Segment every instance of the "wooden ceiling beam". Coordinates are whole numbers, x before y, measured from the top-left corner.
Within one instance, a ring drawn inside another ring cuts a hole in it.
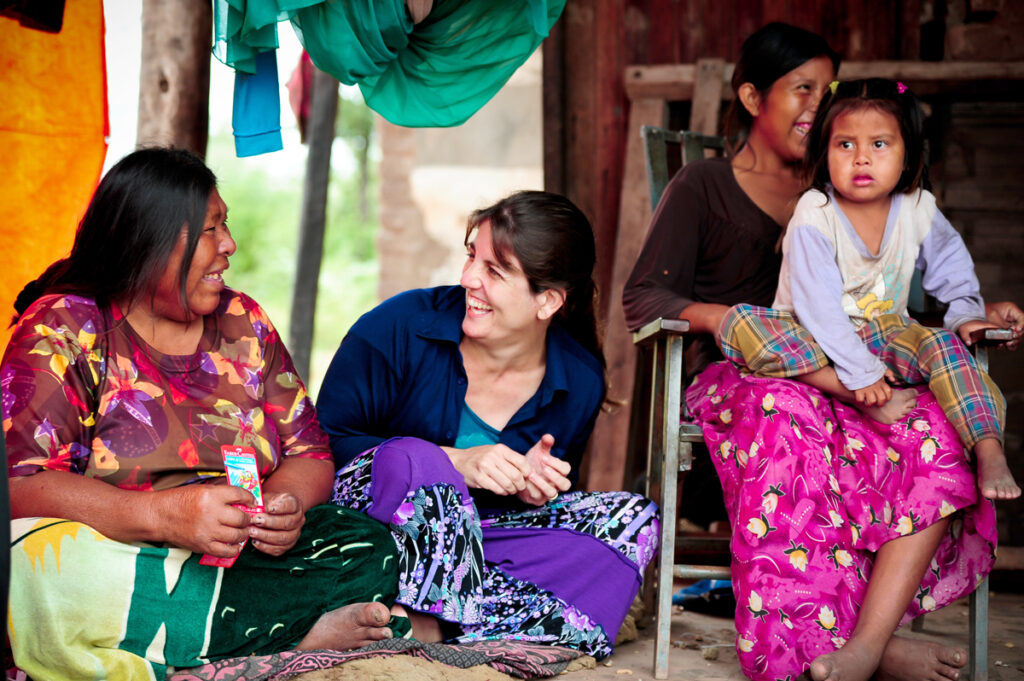
[[[903,81],[918,95],[941,93],[951,95],[1005,90],[1013,81],[1024,81],[1024,61],[996,62],[853,61],[841,63],[840,78],[844,80],[877,77]],[[650,98],[671,101],[693,100],[694,88],[698,68],[696,64],[663,64],[659,65],[635,65],[624,68],[625,92],[630,100]],[[733,95],[730,83],[735,65],[727,63],[722,70],[723,87],[722,96],[724,100],[731,100]]]

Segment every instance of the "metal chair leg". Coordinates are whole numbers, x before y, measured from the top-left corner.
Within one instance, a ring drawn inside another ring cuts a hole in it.
[[[989,677],[988,668],[988,629],[989,597],[989,579],[987,575],[969,597],[969,617],[970,623],[969,646],[969,681],[988,681]]]
[[[668,678],[673,578],[675,553],[677,501],[680,449],[690,447],[690,443],[679,443],[680,390],[665,390],[666,385],[682,386],[682,341],[676,338],[654,343],[652,350],[652,360],[657,368],[651,387],[651,406],[649,423],[648,476],[648,495],[659,502],[662,520],[657,565],[657,585],[655,615],[654,675],[657,680]]]

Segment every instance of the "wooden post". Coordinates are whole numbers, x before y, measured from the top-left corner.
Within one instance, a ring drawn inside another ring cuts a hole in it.
[[[566,191],[565,136],[565,117],[566,113],[565,90],[564,22],[556,22],[549,35],[542,44],[543,56],[543,151],[544,185],[545,190],[564,195]]]
[[[630,109],[624,171],[620,200],[620,209],[609,300],[608,319],[603,347],[607,363],[609,397],[619,404],[599,415],[591,440],[587,465],[587,489],[592,490],[623,490],[635,367],[635,350],[626,325],[622,303],[623,288],[643,244],[651,214],[649,195],[645,190],[647,183],[641,129],[643,125],[664,126],[666,111],[665,100],[652,98],[642,98],[633,101]]]
[[[157,145],[185,148],[201,157],[205,156],[208,134],[210,63],[210,43],[212,31],[212,10],[209,0],[144,0],[142,15],[142,39],[137,141],[139,147]]]
[[[725,61],[721,59],[702,59],[697,61],[697,67],[689,130],[709,135],[718,135],[718,121],[723,92],[723,76],[725,69]]]
[[[302,379],[308,382],[317,293],[318,280],[322,259],[331,153],[338,107],[338,80],[314,66],[310,116],[308,127],[308,151],[302,203],[296,275],[291,308],[289,346],[296,370]]]

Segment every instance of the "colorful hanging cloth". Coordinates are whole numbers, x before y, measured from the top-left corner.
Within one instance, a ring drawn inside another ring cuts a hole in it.
[[[4,253],[0,261],[0,352],[7,346],[14,299],[25,284],[39,275],[53,261],[68,254],[78,222],[99,179],[105,157],[108,126],[104,47],[103,9],[101,0],[80,0],[69,2],[61,15],[60,33],[29,29],[15,19],[0,16],[0,148],[3,158],[3,180],[0,184],[0,241]],[[52,8],[53,3],[42,3],[36,10]]]
[[[403,0],[349,0],[341,3],[322,0],[215,0],[215,56],[241,73],[257,74],[257,54],[277,48],[276,23],[289,19],[316,66],[346,84],[358,84],[368,106],[396,125],[412,127],[447,127],[464,123],[495,94],[544,39],[564,8],[565,0],[437,0],[421,23],[414,23]]]

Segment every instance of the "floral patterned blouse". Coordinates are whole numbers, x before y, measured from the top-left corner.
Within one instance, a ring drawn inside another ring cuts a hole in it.
[[[116,304],[102,310],[93,300],[73,295],[46,295],[34,303],[19,320],[0,367],[9,475],[30,475],[44,469],[68,471],[95,477],[125,489],[165,489],[224,472],[220,445],[248,445],[255,449],[263,478],[275,469],[284,455],[331,460],[326,436],[317,421],[315,410],[283,344],[262,308],[246,295],[225,288],[217,311],[205,317],[203,335],[194,355],[174,356],[159,353],[135,333]]]

